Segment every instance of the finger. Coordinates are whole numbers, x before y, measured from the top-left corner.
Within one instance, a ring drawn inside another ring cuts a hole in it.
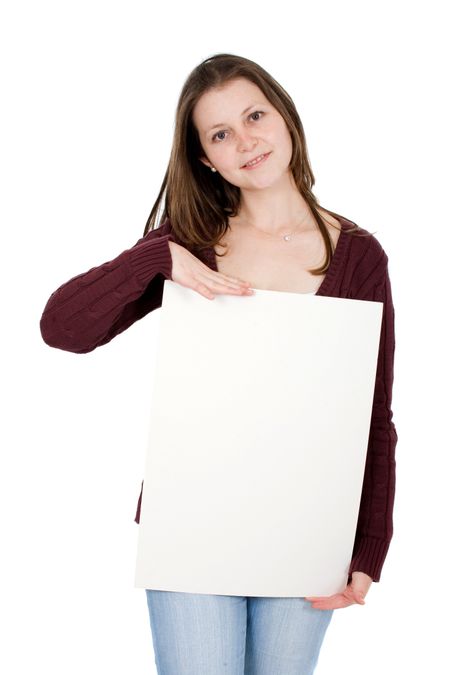
[[[201,282],[196,282],[192,287],[192,289],[199,293],[203,296],[208,299],[214,300],[215,296],[206,285]]]
[[[234,283],[230,283],[226,281],[218,280],[217,278],[207,277],[203,283],[216,293],[224,293],[241,294],[246,293],[253,294],[252,290],[247,286],[240,284]]]
[[[250,285],[250,282],[239,278],[221,274],[222,273],[216,273],[222,279],[226,282],[237,285]]]
[[[221,282],[227,285],[238,286],[236,287],[245,286],[249,287],[252,282],[245,280],[218,272],[213,272],[210,268],[206,266],[206,269],[202,270],[206,278],[212,281]]]
[[[249,289],[251,285],[249,281],[237,280],[222,278],[219,279],[216,277],[210,278],[211,282],[218,285],[220,287],[239,291],[243,290],[244,291]]]
[[[312,606],[315,609],[335,609],[344,608],[356,603],[353,598],[354,597],[344,594],[337,594],[327,597],[325,596],[321,597],[315,596],[308,596],[309,598],[314,599]]]
[[[345,598],[340,598],[334,600],[330,602],[321,602],[315,603],[311,606],[315,609],[327,610],[328,609],[339,609],[347,607],[355,603]]]
[[[310,595],[304,600],[313,600],[314,602],[319,601],[326,602],[326,601],[330,602],[335,599],[341,597],[341,593],[336,593],[333,595]]]

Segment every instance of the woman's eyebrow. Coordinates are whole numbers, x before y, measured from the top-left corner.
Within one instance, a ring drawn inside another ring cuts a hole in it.
[[[213,126],[208,129],[208,133],[214,129],[221,126],[226,126],[226,124],[225,122],[221,122]],[[251,109],[254,105],[258,105],[258,103],[253,103],[245,109],[241,114],[242,117],[249,109]]]

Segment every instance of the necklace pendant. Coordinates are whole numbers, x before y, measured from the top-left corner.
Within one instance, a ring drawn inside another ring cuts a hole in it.
[[[291,237],[291,235],[289,234],[285,235],[283,237],[285,241],[290,241]]]

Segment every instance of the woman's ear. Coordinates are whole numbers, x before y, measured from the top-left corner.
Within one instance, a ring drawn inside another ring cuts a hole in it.
[[[211,163],[206,157],[199,157],[200,161],[205,164],[208,168],[212,168],[213,165]]]

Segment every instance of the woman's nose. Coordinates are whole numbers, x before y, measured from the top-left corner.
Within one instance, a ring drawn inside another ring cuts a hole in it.
[[[247,151],[252,150],[257,142],[251,133],[241,132],[238,136],[238,141],[237,146],[240,151]]]

